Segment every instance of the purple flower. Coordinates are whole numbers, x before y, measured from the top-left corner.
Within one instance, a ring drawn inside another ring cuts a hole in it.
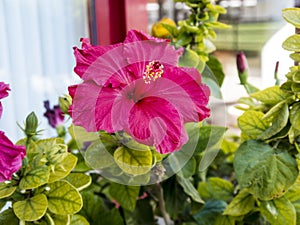
[[[70,112],[74,124],[83,127],[88,131],[92,132],[100,130],[104,130],[110,133],[124,131],[134,138],[138,142],[151,146],[155,146],[157,151],[164,154],[179,150],[187,142],[188,138],[184,126],[188,122],[198,122],[209,116],[209,111],[207,107],[209,94],[209,88],[201,82],[201,75],[195,68],[181,68],[176,65],[183,49],[177,50],[165,40],[151,37],[141,32],[131,30],[123,43],[107,46],[91,46],[87,39],[82,39],[82,49],[74,48],[76,63],[75,72],[83,79],[83,83],[69,87],[69,92],[73,100]]]
[[[46,101],[44,101],[44,106],[46,110],[46,113],[45,111],[44,115],[48,120],[49,125],[55,128],[58,126],[63,124],[64,122],[64,115],[59,106],[60,105],[55,105],[52,110],[50,107],[50,104],[48,100]]]
[[[8,96],[8,91],[10,91],[9,85],[4,83],[5,82],[0,82],[0,99],[4,98]],[[1,119],[3,109],[2,104],[0,101],[0,117]]]
[[[12,143],[5,135],[4,132],[0,131],[0,182],[3,182],[7,180],[11,180],[12,176],[12,174],[18,171],[22,166],[22,161],[26,154],[26,150],[24,146],[17,146]]]

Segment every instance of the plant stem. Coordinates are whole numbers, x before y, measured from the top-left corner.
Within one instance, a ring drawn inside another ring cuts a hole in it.
[[[173,224],[168,213],[166,212],[165,203],[163,195],[163,190],[160,184],[161,183],[156,183],[155,186],[157,194],[160,211],[163,217],[164,221],[166,225],[173,225]]]

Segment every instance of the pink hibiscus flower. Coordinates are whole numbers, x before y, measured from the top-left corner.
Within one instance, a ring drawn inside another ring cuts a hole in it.
[[[9,85],[4,83],[5,82],[0,82],[0,99],[4,98],[8,96],[8,91],[10,91]],[[0,101],[0,117],[1,119],[3,109],[2,104]]]
[[[124,131],[137,141],[150,146],[155,146],[157,151],[164,154],[179,150],[189,139],[183,125],[188,122],[199,122],[209,116],[208,99],[210,93],[208,87],[201,83],[201,76],[195,68],[184,68],[176,66],[183,49],[177,50],[165,40],[151,37],[141,32],[131,30],[123,43],[107,46],[91,46],[87,39],[82,39],[82,49],[74,48],[77,65],[74,70],[84,81],[80,84],[69,87],[69,93],[73,99],[73,103],[69,110],[75,125],[81,126],[90,132],[104,130],[111,133],[120,131]]]
[[[26,150],[24,146],[17,146],[12,143],[5,135],[4,132],[0,131],[0,182],[3,182],[7,180],[11,180],[12,176],[12,174],[18,171],[22,166],[22,161],[24,158],[26,154]]]

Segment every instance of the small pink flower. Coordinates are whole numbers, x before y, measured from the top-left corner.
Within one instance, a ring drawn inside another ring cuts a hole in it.
[[[22,161],[26,154],[26,151],[24,146],[17,146],[12,143],[5,135],[4,132],[0,131],[0,182],[3,182],[7,180],[11,180],[12,176],[12,174],[18,171],[22,166]]]
[[[82,49],[74,48],[77,63],[74,70],[84,81],[80,84],[69,87],[69,92],[73,100],[70,112],[74,124],[83,127],[88,131],[92,132],[100,130],[104,130],[111,133],[120,131],[124,131],[130,135],[138,142],[151,146],[155,146],[157,151],[164,154],[179,150],[187,142],[188,138],[184,126],[188,122],[198,122],[209,116],[208,99],[210,91],[207,86],[201,83],[201,76],[195,68],[184,68],[176,66],[183,49],[177,50],[165,40],[151,37],[141,32],[131,30],[123,43],[107,46],[93,46],[89,44],[87,39],[82,39]]]
[[[5,82],[0,82],[0,99],[4,98],[8,96],[8,91],[10,91],[9,85],[4,83]],[[2,104],[0,101],[0,117],[1,119],[3,109]]]

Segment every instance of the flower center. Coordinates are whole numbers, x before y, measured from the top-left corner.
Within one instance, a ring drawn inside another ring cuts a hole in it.
[[[150,81],[154,81],[158,78],[161,77],[164,72],[164,67],[160,62],[156,61],[153,60],[146,65],[145,70],[143,74],[143,78],[145,83],[148,84],[152,82]]]

